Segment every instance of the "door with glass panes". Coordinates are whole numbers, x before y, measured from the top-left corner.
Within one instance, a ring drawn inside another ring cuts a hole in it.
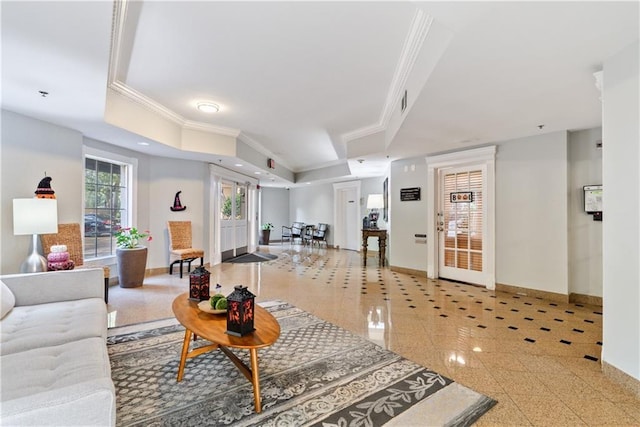
[[[486,169],[484,165],[450,169],[441,169],[439,173],[440,191],[438,215],[439,247],[439,277],[475,284],[485,284],[485,277],[483,271],[485,260],[485,246],[483,242],[486,215],[483,190],[486,185]]]
[[[224,261],[246,253],[248,250],[248,231],[247,208],[247,185],[229,181],[222,180],[221,185],[220,215],[221,259]]]

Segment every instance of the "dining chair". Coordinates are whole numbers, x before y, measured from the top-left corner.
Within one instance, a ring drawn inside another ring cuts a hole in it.
[[[169,274],[172,274],[174,265],[179,263],[180,273],[180,278],[183,278],[183,263],[187,261],[187,271],[191,271],[191,262],[200,257],[200,266],[203,266],[204,249],[192,248],[192,226],[191,221],[168,221],[169,249]]]
[[[305,225],[303,222],[295,222],[290,226],[282,226],[282,231],[281,244],[286,240],[292,242],[296,239],[302,239],[302,231]]]

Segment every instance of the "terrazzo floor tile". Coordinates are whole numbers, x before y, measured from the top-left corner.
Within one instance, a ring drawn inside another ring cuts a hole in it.
[[[574,413],[578,414],[583,421],[589,425],[596,426],[612,425],[623,426],[635,426],[637,421],[622,408],[616,406],[614,403],[601,400],[591,400],[572,398],[567,398],[563,400],[568,407],[572,409]]]
[[[532,426],[532,424],[507,393],[485,393],[499,402],[486,414],[477,421],[475,425],[479,427],[504,426]]]
[[[230,292],[235,284],[247,285],[258,301],[281,299],[326,320],[371,340],[377,344],[498,400],[497,404],[476,423],[481,426],[554,425],[617,425],[640,426],[640,399],[601,374],[602,307],[555,302],[529,296],[511,294],[443,280],[432,280],[420,275],[402,273],[379,267],[375,257],[370,257],[366,267],[362,265],[361,254],[352,251],[312,248],[289,244],[260,246],[260,251],[275,254],[279,258],[268,262],[249,264],[225,263],[209,268],[211,284],[220,283]],[[109,327],[174,317],[170,305],[177,295],[188,291],[189,276],[162,274],[145,278],[143,287],[126,289],[113,285],[110,290]]]
[[[510,396],[521,411],[534,426],[575,426],[586,425],[584,422],[575,412],[562,402],[553,397],[512,394]],[[548,416],[553,413],[553,417]]]

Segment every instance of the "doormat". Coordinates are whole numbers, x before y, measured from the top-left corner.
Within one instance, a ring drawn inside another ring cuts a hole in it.
[[[259,262],[272,261],[278,258],[277,255],[265,253],[253,252],[255,253],[246,254],[224,261],[228,263],[250,263]]]

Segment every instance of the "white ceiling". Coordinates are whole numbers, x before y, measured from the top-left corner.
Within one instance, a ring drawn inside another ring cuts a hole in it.
[[[601,107],[593,76],[605,59],[639,38],[639,2],[206,2],[150,1],[113,4],[109,2],[2,2],[2,104],[2,108],[82,131],[88,137],[149,154],[210,161],[252,176],[260,171],[263,185],[296,185],[277,172],[247,158],[216,153],[214,148],[194,152],[163,142],[136,128],[123,129],[105,122],[105,106],[111,93],[106,87],[120,86],[155,114],[231,136],[300,176],[324,182],[384,174],[389,161],[545,132],[582,129],[601,125]],[[195,109],[198,100],[211,100],[221,105],[221,112],[210,116]],[[408,109],[404,114],[399,113],[400,97],[407,90]],[[44,99],[39,90],[50,92]]]

